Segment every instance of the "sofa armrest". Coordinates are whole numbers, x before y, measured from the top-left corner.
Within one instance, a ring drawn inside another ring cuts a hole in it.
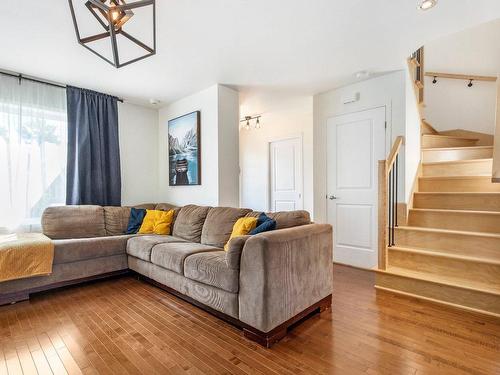
[[[226,262],[229,269],[238,270],[240,267],[240,260],[243,249],[246,242],[252,236],[248,235],[244,235],[242,236],[234,237],[229,241],[228,248],[226,252]]]
[[[247,240],[243,249],[240,266],[239,319],[243,322],[263,332],[267,332],[287,321],[311,306],[332,294],[333,274],[333,244],[332,227],[327,224],[311,224],[291,228],[262,233]]]

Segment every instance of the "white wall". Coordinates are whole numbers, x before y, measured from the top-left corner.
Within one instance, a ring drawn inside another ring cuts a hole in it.
[[[165,202],[181,205],[192,204],[217,206],[221,204],[232,206],[238,206],[238,197],[236,193],[239,189],[237,169],[238,161],[238,154],[234,144],[238,145],[237,128],[238,124],[233,121],[238,118],[238,92],[218,85],[214,85],[209,88],[170,104],[159,111],[159,130],[158,134],[159,160],[159,200]],[[168,165],[168,121],[188,113],[201,110],[201,186],[169,186]],[[225,179],[224,184],[219,185],[221,178]],[[230,127],[232,122],[234,127]],[[224,159],[219,165],[219,161]]]
[[[322,223],[327,221],[326,203],[327,187],[327,138],[326,125],[329,118],[344,114],[385,106],[387,124],[386,151],[389,152],[395,138],[400,135],[406,135],[406,123],[405,112],[406,108],[405,95],[405,72],[400,70],[395,72],[357,83],[314,96],[314,204],[315,220]],[[360,100],[354,103],[343,104],[342,96],[360,92]],[[401,197],[405,197],[404,182],[404,172],[402,167],[400,175],[402,183],[399,184]],[[399,164],[405,165],[404,154]]]
[[[407,66],[405,73],[405,116],[406,120],[404,153],[405,163],[405,188],[404,195],[406,203],[409,203],[412,197],[412,189],[415,183],[419,166],[421,159],[421,118],[418,101],[410,72]]]
[[[158,189],[158,111],[128,103],[118,103],[119,127],[119,135],[121,166],[122,190],[122,205],[131,205],[157,201]]]
[[[239,165],[239,126],[239,94],[233,90],[223,86],[219,86],[218,98],[219,128],[218,138],[219,150],[219,159],[218,161],[219,169],[218,173],[219,177],[219,206],[226,206],[239,207],[239,176],[240,172]]]
[[[438,84],[432,84],[433,77],[427,77],[425,81],[425,100],[426,106],[425,115],[427,120],[438,130],[463,129],[490,134],[494,134],[494,126],[496,99],[496,88],[494,83],[482,82],[475,82],[473,88],[467,88],[467,81],[446,79],[438,79]],[[486,24],[438,39],[425,45],[425,70],[452,73],[495,76],[500,73],[500,19]]]
[[[313,134],[312,97],[274,92],[253,91],[240,94],[240,112],[242,117],[248,115],[262,114],[261,122],[262,128],[248,131],[244,129],[240,130],[239,145],[241,175],[240,184],[241,188],[240,199],[240,206],[265,211],[269,209],[269,142],[299,136],[303,137],[304,190],[303,195],[304,208],[314,217],[313,192]]]

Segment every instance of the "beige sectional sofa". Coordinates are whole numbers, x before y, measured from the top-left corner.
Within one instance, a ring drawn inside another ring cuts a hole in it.
[[[175,208],[176,212],[171,235],[125,235],[130,211],[129,207],[70,206],[48,208],[43,215],[42,222],[44,233],[55,241],[55,255],[52,275],[0,283],[0,304],[29,298],[29,293],[132,272],[140,278],[152,283],[242,328],[246,336],[268,347],[285,335],[288,327],[309,314],[330,306],[332,290],[332,228],[328,225],[310,223],[309,213],[303,211],[268,213],[277,223],[277,230],[250,236],[241,236],[230,241],[228,250],[224,251],[223,246],[229,239],[234,223],[241,217],[261,214],[247,209],[188,205],[181,208]],[[137,207],[166,210],[174,207],[167,204],[148,204]]]

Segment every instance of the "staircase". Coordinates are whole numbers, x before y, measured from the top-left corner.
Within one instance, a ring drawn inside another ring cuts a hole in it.
[[[408,213],[407,224],[395,228],[394,245],[387,248],[385,269],[377,269],[376,288],[440,303],[468,310],[500,317],[500,184],[491,183],[493,146],[476,146],[478,140],[440,134],[425,122],[422,127],[422,166],[417,188],[413,198],[413,206]]]

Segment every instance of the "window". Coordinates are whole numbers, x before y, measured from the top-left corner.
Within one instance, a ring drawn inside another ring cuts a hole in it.
[[[0,75],[0,231],[34,231],[39,230],[41,214],[47,206],[65,204],[66,178],[67,119],[66,108],[66,94],[65,89],[8,76]]]

